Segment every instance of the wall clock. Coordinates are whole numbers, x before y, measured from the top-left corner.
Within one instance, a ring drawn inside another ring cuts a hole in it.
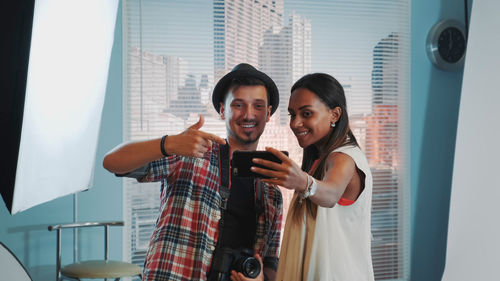
[[[448,20],[443,20],[434,25],[429,32],[427,37],[426,48],[428,56],[432,63],[437,67],[443,70],[450,71],[456,71],[462,69],[464,64],[466,48],[465,26],[460,22],[455,20],[447,19]]]

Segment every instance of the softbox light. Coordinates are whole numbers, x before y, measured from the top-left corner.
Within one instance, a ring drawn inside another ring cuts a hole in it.
[[[90,188],[93,180],[93,171],[111,51],[113,42],[118,0],[16,0],[1,4],[0,14],[5,41],[1,51],[2,66],[1,91],[5,101],[0,107],[2,136],[1,140],[4,153],[0,180],[2,196],[7,207],[12,214],[66,195]]]
[[[500,72],[500,55],[498,51],[500,47],[500,37],[498,33],[500,26],[500,2],[496,0],[473,1],[468,41],[458,120],[450,204],[445,268],[441,281],[490,280],[500,280],[498,267],[500,248],[500,221],[498,215],[500,211],[500,181],[497,177],[500,155],[500,133],[497,126],[500,116],[500,99],[497,76]]]

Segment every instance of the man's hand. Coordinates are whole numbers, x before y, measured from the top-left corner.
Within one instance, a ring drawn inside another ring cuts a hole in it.
[[[226,143],[224,139],[217,136],[200,130],[204,123],[204,119],[203,115],[200,115],[199,121],[191,126],[183,132],[181,134],[168,136],[165,142],[165,149],[168,154],[172,154],[185,156],[198,157],[202,157],[210,149],[212,145],[212,141],[222,144]]]
[[[161,138],[151,140],[126,143],[119,145],[106,154],[103,161],[103,165],[108,171],[119,174],[124,174],[135,170],[151,162],[163,157],[161,150]],[[225,140],[215,135],[198,130],[203,126],[204,120],[201,114],[198,122],[179,135],[172,135],[167,137],[164,146],[165,149],[168,154],[174,154],[186,156],[202,157],[204,153],[210,149],[213,140],[221,144],[225,144]]]
[[[259,262],[261,266],[261,270],[259,275],[254,279],[249,278],[244,276],[242,273],[232,270],[231,273],[230,279],[233,281],[249,281],[253,280],[260,281],[264,281],[263,266],[262,258],[257,254],[254,255],[254,256]]]

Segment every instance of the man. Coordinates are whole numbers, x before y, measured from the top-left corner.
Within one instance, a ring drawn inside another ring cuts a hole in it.
[[[262,183],[257,179],[230,177],[229,158],[234,150],[255,150],[265,125],[276,110],[279,102],[278,90],[271,78],[247,64],[239,64],[229,73],[219,80],[214,90],[212,100],[214,107],[226,123],[227,141],[215,135],[200,131],[204,121],[202,115],[197,123],[181,133],[151,140],[120,145],[105,156],[103,164],[106,169],[113,173],[136,177],[141,182],[162,181],[160,213],[150,243],[144,267],[143,280],[229,280],[229,276],[221,266],[228,257],[225,253],[230,249],[237,253],[241,248],[255,250],[255,256],[263,266],[259,279],[274,280],[277,267],[282,215],[282,198],[279,188]],[[236,277],[246,279],[239,273],[232,272]]]

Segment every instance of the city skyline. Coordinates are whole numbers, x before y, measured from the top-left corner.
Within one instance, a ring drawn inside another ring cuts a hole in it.
[[[372,65],[371,51],[380,39],[397,30],[406,28],[399,23],[404,15],[398,15],[394,18],[393,10],[398,9],[398,4],[405,4],[404,0],[385,1],[377,4],[378,13],[366,13],[366,8],[362,5],[351,5],[347,2],[339,1],[315,0],[310,1],[294,0],[283,1],[283,20],[287,20],[293,12],[310,20],[313,28],[311,35],[312,48],[311,53],[311,72],[325,72],[334,76],[344,85],[351,85],[351,97],[348,97],[352,114],[362,113],[372,109],[370,104],[356,103],[360,99],[371,98],[371,79]],[[152,30],[150,36],[142,36],[142,48],[158,55],[181,57],[189,63],[190,67],[189,71],[198,81],[202,75],[206,74],[211,85],[215,85],[214,70],[214,52],[215,48],[214,35],[214,1],[199,0],[179,1],[167,1],[151,0],[145,1],[129,0],[125,8],[130,11],[129,16],[131,34],[139,32],[139,22],[142,22],[142,30]],[[138,35],[135,39],[130,36],[129,40],[132,45],[140,47]],[[149,16],[142,18],[136,14],[140,10]],[[188,13],[192,16],[187,17],[183,16]],[[196,20],[192,20],[193,12]],[[139,10],[139,3],[143,4]],[[391,17],[385,16],[391,13]]]

